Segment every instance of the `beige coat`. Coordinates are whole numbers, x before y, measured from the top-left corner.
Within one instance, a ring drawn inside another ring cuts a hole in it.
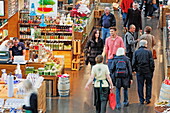
[[[148,44],[147,42],[147,49],[151,50],[152,51],[154,46],[156,45],[155,37],[153,35],[149,34],[145,34],[147,33],[143,34],[140,38],[142,40],[147,40]]]

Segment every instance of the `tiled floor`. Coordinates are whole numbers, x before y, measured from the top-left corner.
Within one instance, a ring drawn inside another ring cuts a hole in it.
[[[47,97],[47,113],[95,113],[95,108],[93,105],[93,92],[92,88],[88,91],[85,90],[84,87],[90,75],[90,66],[85,66],[79,72],[73,71],[72,72],[68,71],[69,75],[70,73],[70,78],[71,92],[69,97]],[[158,58],[155,62],[156,68],[154,73],[153,82],[153,86],[151,103],[148,105],[140,105],[139,103],[136,86],[136,79],[134,75],[134,82],[132,86],[129,90],[129,100],[130,104],[129,107],[123,108],[120,111],[116,110],[112,111],[109,107],[108,105],[107,109],[107,113],[155,113],[154,108],[154,102],[158,99],[161,82],[163,81],[164,77],[163,70],[162,45],[162,31],[159,29],[157,29],[158,19],[155,18],[150,20],[143,19],[143,27],[147,25],[152,26],[153,30],[152,34],[156,37],[157,43],[156,47],[158,56]],[[115,12],[116,20],[117,18],[118,35],[122,36],[123,34],[122,26],[122,22],[118,13],[119,12]]]

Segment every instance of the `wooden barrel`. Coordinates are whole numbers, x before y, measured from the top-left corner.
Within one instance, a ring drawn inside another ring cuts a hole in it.
[[[60,77],[59,76],[58,87],[59,96],[64,97],[69,96],[70,88],[70,82],[68,77],[64,78]]]
[[[159,101],[168,100],[169,102],[170,98],[170,85],[169,85],[162,83],[161,89],[160,90]]]

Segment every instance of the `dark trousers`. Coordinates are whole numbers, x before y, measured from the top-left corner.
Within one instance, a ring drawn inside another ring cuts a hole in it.
[[[146,101],[149,101],[151,98],[152,84],[152,74],[141,74],[137,73],[136,76],[137,74],[137,78],[138,92],[140,102],[144,102],[145,101],[144,96],[144,90],[143,92],[144,86],[144,81],[146,85]]]
[[[152,4],[145,4],[145,17],[148,16],[152,16],[153,14],[153,8]]]
[[[96,113],[106,113],[106,108],[109,94],[110,90],[109,87],[102,87],[102,91],[101,92],[100,88],[94,88],[94,97],[95,99],[94,104],[96,107]]]
[[[128,52],[130,53],[126,53],[126,56],[130,58],[130,61],[132,65],[133,53],[134,52]]]

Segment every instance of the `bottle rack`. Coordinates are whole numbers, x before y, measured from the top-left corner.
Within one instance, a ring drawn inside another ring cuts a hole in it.
[[[19,34],[20,39],[27,40],[31,40],[31,42],[39,42],[43,43],[47,46],[53,49],[54,50],[71,50],[72,48],[72,41],[73,39],[71,30],[72,28],[72,26],[56,25],[48,25],[47,23],[47,27],[41,28],[36,22],[35,24],[31,23],[19,23],[19,25],[20,28],[19,32],[20,36]],[[37,29],[40,33],[37,37],[36,36],[34,40],[33,41],[31,34],[31,28],[34,28],[36,25]]]

